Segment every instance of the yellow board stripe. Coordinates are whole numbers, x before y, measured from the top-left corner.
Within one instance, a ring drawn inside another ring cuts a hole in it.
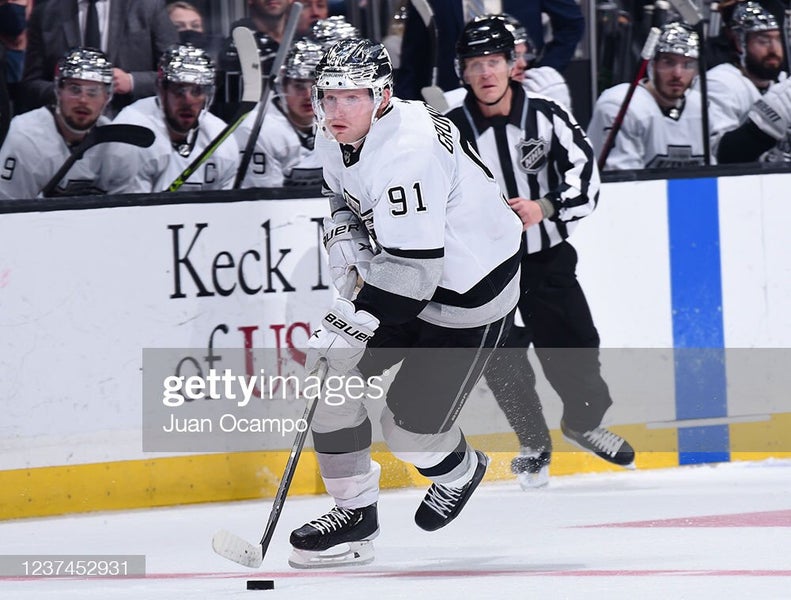
[[[142,508],[208,502],[219,502],[273,497],[288,458],[288,451],[213,454],[167,457],[152,459],[0,471],[0,520],[96,511]],[[732,443],[734,448],[756,449],[756,452],[732,452],[732,460],[758,460],[770,457],[791,457],[791,445],[780,446],[778,440],[788,436],[791,415],[776,415],[771,424],[772,436],[767,436],[767,423],[731,425]],[[653,430],[641,425],[612,427],[638,448],[661,448],[662,451],[637,452],[637,469],[678,467],[676,429]],[[550,471],[553,476],[587,472],[617,471],[621,469],[567,444],[558,431],[553,431],[553,457]],[[383,444],[374,444],[373,456],[382,466],[381,488],[424,487],[429,483],[413,467],[398,460],[389,453]],[[510,462],[518,448],[515,436],[511,433],[483,436],[470,436],[473,447],[504,449],[500,452],[489,452],[492,461],[486,480],[511,480]],[[291,495],[307,495],[324,493],[314,453],[308,451],[302,457],[290,491]]]

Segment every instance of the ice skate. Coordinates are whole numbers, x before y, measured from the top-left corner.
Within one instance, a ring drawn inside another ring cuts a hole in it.
[[[478,464],[471,480],[459,488],[447,486],[435,483],[431,485],[415,515],[415,521],[418,526],[427,531],[435,531],[450,523],[460,512],[484,476],[489,462],[488,456],[480,451],[476,451]]]
[[[374,503],[366,507],[355,509],[347,509],[336,506],[326,514],[291,532],[290,540],[293,550],[288,562],[291,567],[304,569],[367,564],[374,560],[374,548],[371,541],[379,534],[377,505]]]
[[[561,420],[561,430],[565,439],[577,447],[590,452],[611,463],[627,468],[634,468],[635,452],[631,445],[625,440],[616,434],[603,427],[599,427],[583,432],[574,431],[566,426],[565,422]]]
[[[542,449],[534,450],[528,447],[522,447],[520,450],[520,455],[511,460],[511,471],[516,475],[520,486],[523,490],[527,490],[539,488],[547,486],[549,481],[549,467],[551,459],[551,452]]]

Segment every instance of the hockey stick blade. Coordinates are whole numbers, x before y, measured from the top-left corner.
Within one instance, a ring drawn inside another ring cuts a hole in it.
[[[214,551],[219,555],[243,566],[251,568],[256,568],[260,567],[263,561],[263,550],[260,544],[252,544],[230,532],[224,530],[220,530],[212,537],[212,546]]]
[[[230,124],[225,127],[207,146],[199,155],[170,185],[166,191],[174,192],[181,188],[190,176],[196,172],[233,133],[247,116],[255,107],[261,95],[262,83],[260,73],[260,60],[257,42],[252,31],[245,27],[236,27],[233,31],[233,37],[237,50],[241,67],[243,83],[243,91],[242,100],[236,114]]]
[[[109,124],[102,126],[94,127],[68,157],[54,175],[45,185],[40,192],[43,197],[50,197],[60,181],[67,173],[77,160],[80,160],[89,149],[99,144],[106,143],[126,143],[144,148],[149,147],[154,143],[155,135],[150,129],[141,126],[128,124]]]
[[[449,107],[447,100],[442,89],[435,85],[433,86],[426,86],[421,89],[421,94],[425,101],[440,113],[443,113],[447,111]]]

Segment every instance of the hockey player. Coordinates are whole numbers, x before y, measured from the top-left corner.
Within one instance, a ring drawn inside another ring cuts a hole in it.
[[[366,40],[345,40],[331,47],[317,67],[313,98],[319,126],[316,147],[322,161],[331,215],[325,222],[325,240],[333,273],[342,281],[350,268],[356,268],[365,280],[355,300],[338,299],[310,340],[306,369],[325,357],[332,375],[359,371],[365,379],[403,361],[389,388],[381,422],[384,437],[395,456],[411,463],[433,482],[414,516],[417,526],[430,532],[445,526],[457,516],[485,474],[489,457],[469,446],[455,420],[490,351],[506,335],[518,295],[520,225],[485,165],[448,120],[420,102],[403,101],[392,97],[392,66],[384,45]],[[371,426],[363,401],[349,398],[337,409],[320,402],[311,429],[324,484],[337,505],[324,515],[291,532],[292,567],[346,564],[373,560],[372,540],[378,533],[379,465],[370,458]],[[348,542],[348,553],[332,548]],[[336,554],[334,560],[321,558],[324,551]],[[371,255],[369,233],[378,252]],[[415,348],[443,348],[421,353]]]
[[[525,28],[517,19],[506,13],[482,15],[472,20],[501,19],[514,37],[515,43],[515,50],[511,74],[511,78],[523,84],[526,91],[547,96],[566,107],[571,107],[570,91],[562,75],[555,69],[549,66],[537,67],[532,66],[536,56],[536,47],[534,43],[529,37]],[[461,105],[468,92],[465,86],[444,93],[448,111]]]
[[[777,19],[757,2],[749,1],[736,5],[728,27],[739,58],[738,64],[722,63],[707,72],[713,151],[720,163],[748,162],[758,160],[769,162],[791,162],[791,137],[788,132],[791,125],[791,81],[781,70],[784,57],[784,42]]]
[[[102,126],[110,121],[101,114],[112,97],[113,66],[102,52],[87,48],[76,48],[69,51],[59,60],[55,77],[56,91],[56,102],[54,107],[43,107],[16,117],[12,120],[9,133],[0,151],[0,199],[27,199],[36,197],[69,156],[72,148],[81,142],[94,126]],[[99,182],[104,147],[97,146],[88,150],[83,158],[75,163],[60,183],[56,193],[60,195],[97,194],[105,193],[108,186],[114,186],[110,178]],[[112,187],[114,192],[123,191],[118,187]]]
[[[142,99],[123,109],[113,122],[141,125],[150,128],[157,136],[151,148],[131,148],[118,144],[111,144],[115,159],[127,165],[127,173],[131,190],[139,193],[164,191],[224,128],[226,123],[207,111],[215,89],[215,72],[213,62],[205,51],[190,45],[173,45],[162,56],[159,65],[156,97]],[[215,152],[181,187],[181,191],[231,189],[239,161],[239,150],[236,142],[231,136]]]
[[[700,91],[692,87],[698,72],[699,39],[697,33],[681,23],[672,22],[664,25],[654,55],[649,64],[649,76],[637,86],[606,162],[604,170],[617,170],[651,168],[673,168],[704,164]],[[602,150],[630,85],[623,83],[604,91],[596,102],[587,134],[598,155]]]
[[[469,92],[463,105],[447,114],[465,137],[474,142],[481,156],[489,165],[524,226],[519,312],[526,328],[514,328],[507,344],[516,349],[497,352],[485,371],[486,381],[520,441],[521,454],[512,461],[512,469],[524,489],[546,485],[552,448],[550,436],[535,389],[535,377],[524,350],[532,341],[546,376],[564,404],[561,431],[570,442],[617,465],[631,466],[635,453],[627,441],[601,426],[602,417],[612,403],[606,383],[601,377],[598,355],[599,337],[575,273],[577,254],[567,240],[578,220],[592,213],[598,200],[600,180],[592,147],[572,115],[562,106],[548,98],[525,92],[522,86],[510,78],[514,56],[514,37],[501,19],[486,17],[468,22],[457,44],[456,71]]]
[[[314,115],[311,99],[311,89],[314,82],[315,68],[323,54],[321,46],[308,40],[299,40],[292,47],[277,81],[278,95],[269,107],[255,146],[250,164],[241,187],[276,187],[298,185],[320,186],[322,181],[321,166],[313,150],[315,134]],[[255,119],[254,110],[235,132],[240,149],[245,146],[252,130]]]

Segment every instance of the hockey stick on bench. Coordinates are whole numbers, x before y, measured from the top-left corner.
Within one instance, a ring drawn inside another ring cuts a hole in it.
[[[222,530],[214,534],[212,541],[212,547],[217,554],[244,566],[257,569],[262,563],[267,551],[279,519],[303,449],[317,405],[320,399],[320,393],[308,402],[302,418],[307,425],[304,430],[298,432],[293,445],[271,509],[269,518],[260,541],[256,546],[228,531]],[[328,370],[327,359],[321,359],[317,367],[311,372],[310,377],[318,377],[320,382],[319,391],[323,389]],[[351,298],[357,282],[357,272],[351,271],[340,296]]]
[[[421,88],[421,94],[426,102],[440,112],[445,112],[449,107],[443,91],[437,84],[439,55],[438,48],[438,29],[436,23],[434,14],[428,1],[426,0],[410,0],[415,9],[418,13],[428,32],[430,45],[430,49],[432,64],[430,85]]]
[[[291,44],[296,31],[303,5],[295,1],[291,6],[284,29],[283,35],[268,76],[263,84],[259,105],[253,126],[242,155],[234,183],[233,189],[239,189],[245,177],[261,130],[271,91],[280,73],[281,68],[291,48]]]
[[[167,191],[174,192],[181,188],[188,178],[200,168],[233,133],[257,104],[261,95],[262,82],[260,74],[260,60],[257,42],[252,31],[245,27],[236,27],[232,34],[240,62],[243,82],[243,89],[242,100],[238,109],[232,120],[207,146],[200,154],[170,185]]]
[[[91,148],[99,144],[112,142],[125,143],[145,148],[151,146],[155,139],[154,133],[148,128],[136,125],[126,124],[109,124],[104,126],[94,127],[73,151],[53,176],[45,185],[40,192],[43,197],[51,197],[58,184],[76,162]]]

